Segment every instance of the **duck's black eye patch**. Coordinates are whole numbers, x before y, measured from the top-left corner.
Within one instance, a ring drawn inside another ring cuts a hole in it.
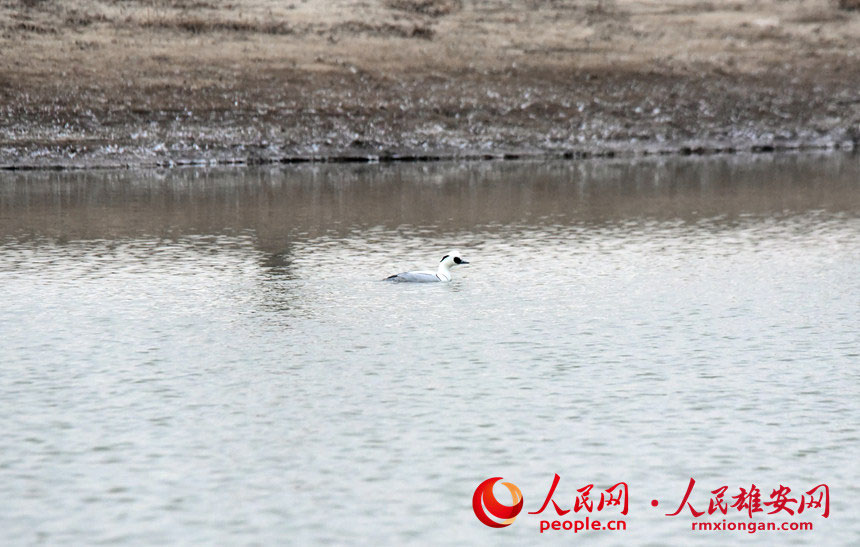
[[[456,264],[460,264],[462,261],[459,257],[455,257],[454,260],[454,261]]]
[[[451,255],[446,255],[444,256],[443,257],[440,262],[443,261]]]

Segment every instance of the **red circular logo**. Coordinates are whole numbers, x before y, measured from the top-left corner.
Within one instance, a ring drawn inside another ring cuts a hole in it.
[[[487,526],[495,528],[501,528],[511,525],[523,508],[523,499],[521,491],[516,485],[506,482],[501,483],[510,491],[512,498],[512,505],[508,506],[501,503],[494,497],[493,488],[496,482],[500,481],[503,477],[495,477],[483,481],[476,489],[473,496],[473,509],[478,519]]]

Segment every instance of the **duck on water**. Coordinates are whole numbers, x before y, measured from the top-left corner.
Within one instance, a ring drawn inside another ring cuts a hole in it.
[[[451,273],[451,268],[461,265],[470,263],[461,258],[458,253],[452,251],[441,259],[440,263],[435,273],[430,271],[413,271],[405,272],[390,276],[385,279],[386,281],[423,283],[430,282],[450,282],[452,278]]]

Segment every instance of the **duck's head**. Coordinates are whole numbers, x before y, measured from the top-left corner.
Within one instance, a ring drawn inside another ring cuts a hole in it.
[[[449,269],[455,266],[470,263],[460,257],[459,253],[455,251],[451,251],[450,253],[445,255],[440,262],[440,266],[444,266],[444,267]]]

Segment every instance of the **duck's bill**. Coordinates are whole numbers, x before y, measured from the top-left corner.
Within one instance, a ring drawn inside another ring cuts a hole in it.
[[[465,264],[469,264],[469,262],[464,260],[461,260],[459,264],[461,265]]]

